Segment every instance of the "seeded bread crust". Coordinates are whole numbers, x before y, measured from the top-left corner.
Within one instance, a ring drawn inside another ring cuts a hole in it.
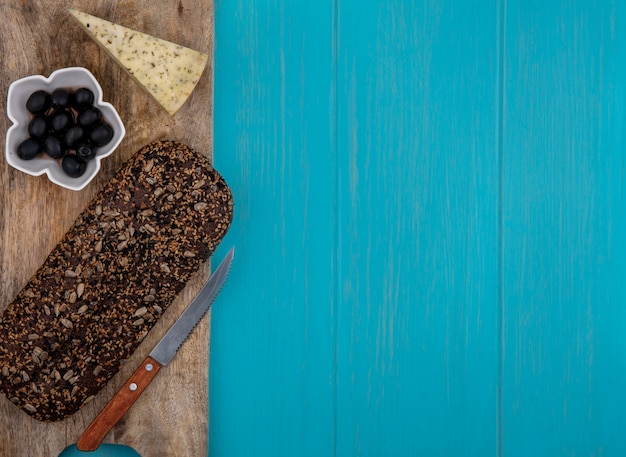
[[[38,420],[58,421],[74,413],[94,396],[119,370],[120,362],[130,356],[191,277],[214,251],[230,226],[233,212],[232,194],[224,180],[211,166],[206,158],[180,143],[171,140],[148,144],[132,157],[96,196],[0,318],[0,389],[13,403]]]

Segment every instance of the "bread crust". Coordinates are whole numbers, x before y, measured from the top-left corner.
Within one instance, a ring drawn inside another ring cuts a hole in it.
[[[121,361],[130,356],[191,277],[212,254],[230,226],[233,214],[233,196],[225,181],[204,156],[176,141],[159,141],[145,146],[131,158],[92,200],[34,275],[0,317],[0,389],[13,403],[38,420],[58,421],[74,413],[93,398],[119,370]]]

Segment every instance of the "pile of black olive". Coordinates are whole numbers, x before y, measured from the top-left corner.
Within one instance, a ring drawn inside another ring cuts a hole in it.
[[[30,95],[26,103],[26,108],[32,115],[28,128],[29,137],[18,146],[17,153],[19,157],[25,160],[31,160],[43,153],[54,159],[59,159],[63,170],[68,176],[76,178],[81,176],[86,170],[87,162],[95,157],[98,147],[104,146],[111,141],[114,132],[110,125],[104,120],[100,111],[94,105],[94,94],[89,88],[79,88],[75,90],[60,88],[50,93],[43,90],[36,91]]]

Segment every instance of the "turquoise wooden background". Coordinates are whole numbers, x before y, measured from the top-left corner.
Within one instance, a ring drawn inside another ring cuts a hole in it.
[[[626,3],[620,0],[385,0],[304,1],[217,0],[215,11],[215,162],[236,195],[236,218],[218,256],[234,243],[238,254],[231,278],[212,313],[209,440],[210,456],[626,456],[626,112]]]

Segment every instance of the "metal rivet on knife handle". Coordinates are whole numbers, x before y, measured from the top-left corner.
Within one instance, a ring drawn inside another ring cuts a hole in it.
[[[131,376],[125,384],[111,400],[85,431],[79,439],[76,445],[78,450],[83,451],[93,451],[97,449],[105,437],[112,428],[124,415],[156,375],[162,366],[155,360],[148,356],[144,362]],[[153,365],[153,370],[149,371],[143,369],[147,363]]]
[[[162,367],[170,361],[180,346],[202,318],[219,292],[225,280],[234,256],[234,248],[232,248],[225,257],[197,296],[181,315],[128,380],[87,428],[75,445],[79,451],[95,451],[107,434],[129,409]]]

